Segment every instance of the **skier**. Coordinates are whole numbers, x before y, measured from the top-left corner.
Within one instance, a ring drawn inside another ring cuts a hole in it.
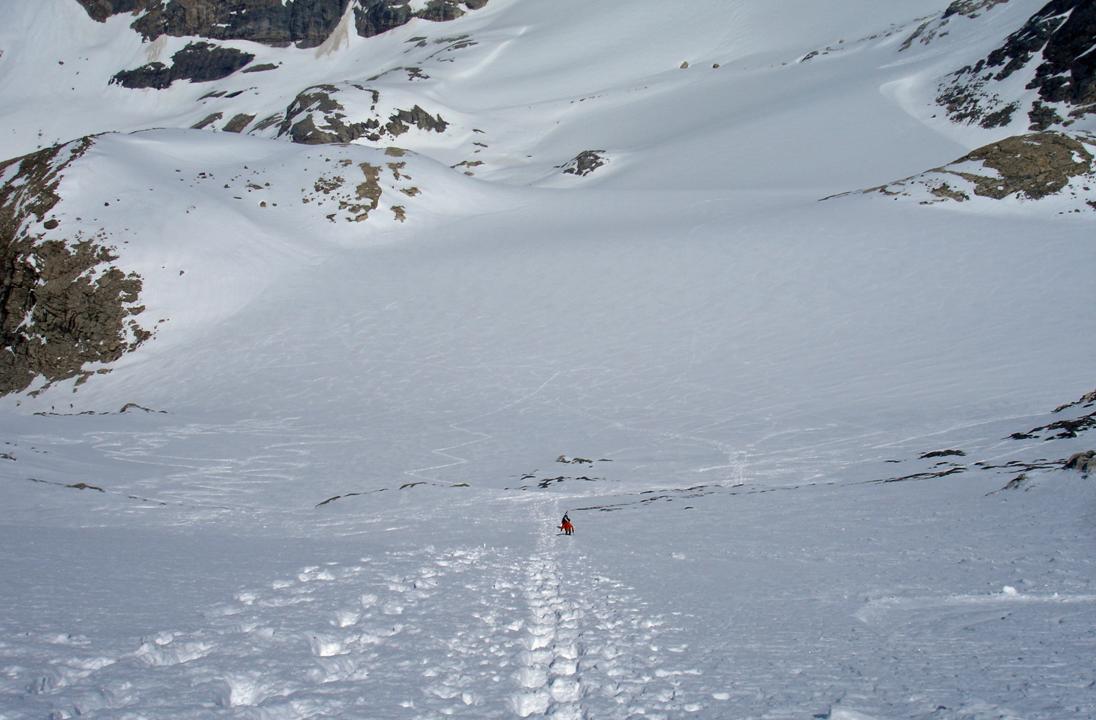
[[[572,535],[574,531],[574,527],[567,513],[565,513],[560,524],[559,529],[566,535]]]

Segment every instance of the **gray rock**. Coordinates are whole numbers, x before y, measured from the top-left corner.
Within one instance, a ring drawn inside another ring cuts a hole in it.
[[[1092,472],[1096,471],[1096,451],[1089,450],[1072,455],[1064,464],[1065,469],[1074,469],[1086,475]]]

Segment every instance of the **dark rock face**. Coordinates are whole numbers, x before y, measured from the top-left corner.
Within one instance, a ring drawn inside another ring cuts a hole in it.
[[[439,22],[451,21],[464,15],[462,4],[470,10],[480,9],[487,4],[487,0],[467,0],[462,3],[458,0],[431,0],[426,7],[417,12],[412,12],[406,0],[364,0],[354,10],[356,32],[363,37],[371,37],[403,25],[415,18]]]
[[[133,23],[133,28],[149,40],[163,34],[179,37],[196,36],[220,40],[243,39],[270,45],[282,46],[295,43],[302,47],[313,47],[322,43],[337,26],[349,0],[291,0],[283,5],[282,0],[237,0],[226,2],[218,0],[172,0],[164,4],[157,2],[148,3],[147,12]]]
[[[417,105],[408,110],[398,109],[385,116],[378,111],[380,92],[355,83],[339,85],[321,85],[308,88],[297,96],[287,109],[279,129],[278,137],[288,136],[293,142],[305,144],[347,143],[364,138],[372,143],[392,140],[414,128],[441,133],[447,129],[448,123],[439,115],[433,115]],[[349,99],[356,99],[361,104],[369,103],[369,111],[362,121],[348,122],[346,106],[337,98],[344,93]],[[317,126],[315,118],[318,114],[322,119],[321,125]]]
[[[1090,52],[1096,33],[1096,4],[1089,0],[1052,0],[1007,39],[1003,45],[974,65],[961,69],[942,85],[937,99],[955,122],[976,123],[989,128],[1007,125],[1021,104],[1017,98],[1001,98],[994,90],[997,84],[1033,62],[1037,63],[1034,79],[1027,85],[1027,89],[1036,91],[1037,98],[1029,111],[1030,130],[1043,130],[1055,125],[1067,126],[1075,119],[1096,111],[1096,53]]]
[[[355,9],[355,24],[357,33],[363,37],[371,37],[403,25],[410,21],[413,16],[408,5],[392,3],[382,1],[365,3]]]
[[[220,40],[248,40],[274,46],[296,45],[301,48],[316,47],[329,37],[341,20],[351,0],[222,0],[77,0],[94,20],[104,21],[110,16],[123,13],[139,13],[131,26],[148,40],[164,35],[179,37],[195,36]],[[488,0],[432,0],[419,12],[412,12],[407,0],[361,0],[354,8],[354,24],[359,35],[369,37],[403,25],[415,17],[435,21],[452,20],[464,14],[463,6],[474,10],[484,6]]]
[[[104,22],[110,17],[117,14],[137,12],[146,8],[149,0],[77,0],[85,9],[92,18],[100,22]]]
[[[48,215],[59,200],[56,191],[65,168],[89,149],[94,140],[85,138],[66,145],[50,148],[0,164],[0,175],[9,179],[0,189],[0,342],[0,394],[24,390],[40,375],[51,381],[80,376],[85,379],[84,363],[114,361],[150,336],[130,317],[144,310],[137,305],[142,285],[139,275],[127,274],[111,264],[116,258],[102,243],[103,237],[45,240],[37,228],[56,229],[61,223]]]
[[[584,176],[590,174],[607,163],[604,150],[587,150],[581,152],[574,158],[562,166],[563,173]]]
[[[177,80],[190,80],[194,82],[207,82],[221,79],[230,75],[251,62],[255,56],[236,49],[218,47],[208,43],[198,42],[189,44],[172,56],[173,63],[170,67],[158,62],[151,63],[136,69],[119,72],[112,78],[112,82],[131,89],[144,88],[165,89]]]

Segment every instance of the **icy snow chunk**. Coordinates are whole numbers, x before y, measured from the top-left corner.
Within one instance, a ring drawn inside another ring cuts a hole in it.
[[[309,642],[313,655],[320,657],[330,657],[346,653],[346,651],[342,642],[336,638],[328,636],[316,635],[309,636]]]
[[[536,715],[542,715],[547,712],[550,702],[550,697],[547,692],[541,691],[542,692],[521,693],[517,694],[512,697],[512,704],[515,714],[519,717],[524,718]]]
[[[843,709],[832,709],[828,716],[828,720],[875,720],[877,719],[859,712]]]

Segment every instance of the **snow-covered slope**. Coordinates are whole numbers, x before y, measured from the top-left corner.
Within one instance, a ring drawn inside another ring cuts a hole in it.
[[[1045,2],[698,1],[689,3],[493,0],[448,23],[417,20],[368,39],[344,27],[315,48],[166,36],[144,43],[127,13],[97,23],[73,0],[46,0],[0,7],[0,156],[36,155],[0,166],[0,237],[6,245],[2,329],[29,385],[1,399],[0,717],[682,718],[1054,718],[1096,715],[1089,668],[1096,604],[1091,481],[1065,460],[1093,447],[1093,185],[1087,115],[1066,131],[1016,138],[1029,124],[955,124],[936,101],[942,82],[996,49]],[[109,83],[119,72],[170,59],[195,41],[251,53],[257,71],[145,90]],[[100,310],[110,305],[123,335],[104,348]],[[558,538],[553,527],[568,509],[579,531]]]

